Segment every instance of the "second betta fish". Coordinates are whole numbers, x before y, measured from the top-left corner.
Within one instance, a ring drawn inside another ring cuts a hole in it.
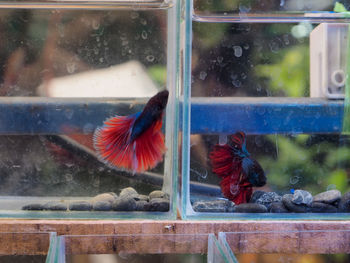
[[[266,182],[266,177],[262,168],[258,162],[250,157],[250,153],[246,150],[246,136],[244,132],[237,132],[229,138],[228,144],[222,145],[215,145],[213,150],[210,154],[210,157],[212,165],[212,172],[223,178],[220,184],[223,195],[236,204],[245,203],[250,200],[252,193],[252,186],[263,186]]]
[[[165,90],[158,93],[148,101],[143,111],[129,116],[115,116],[106,120],[103,126],[96,129],[93,140],[95,149],[100,160],[112,167],[117,167],[132,171],[133,173],[138,172],[142,172],[146,170],[154,168],[163,158],[166,148],[164,142],[164,135],[161,130],[162,126],[162,119],[168,99],[169,92]]]

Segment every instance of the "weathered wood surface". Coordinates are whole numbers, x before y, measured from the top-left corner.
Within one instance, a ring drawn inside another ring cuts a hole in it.
[[[231,236],[227,235],[227,239],[231,247],[235,252],[256,253],[260,252],[269,253],[287,252],[292,253],[350,253],[350,221],[183,221],[179,220],[173,221],[161,221],[143,220],[137,221],[115,220],[17,220],[0,220],[0,234],[6,232],[55,232],[59,235],[111,235],[107,237],[66,237],[67,252],[74,254],[93,253],[115,253],[129,251],[135,253],[206,253],[207,245],[207,235],[202,234],[225,232],[266,231],[299,231],[280,234],[252,234],[242,233]],[[26,240],[24,246],[23,237],[9,236],[0,240],[0,254],[43,254],[43,251],[47,251],[48,245],[47,241],[38,241],[39,234],[32,233],[32,238]],[[318,230],[318,232],[300,232],[300,231]],[[185,234],[182,236],[175,236],[171,234]],[[139,236],[145,233],[149,236]],[[166,234],[161,236],[158,234]]]

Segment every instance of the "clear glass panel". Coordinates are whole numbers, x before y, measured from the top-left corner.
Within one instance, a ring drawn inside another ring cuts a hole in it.
[[[282,6],[293,13],[285,13],[279,1],[236,1],[207,2],[201,6],[199,0],[186,4],[186,43],[184,72],[183,151],[183,162],[182,213],[189,218],[305,218],[348,218],[349,178],[350,156],[348,151],[349,137],[342,133],[344,102],[336,99],[344,99],[348,61],[348,19],[345,14],[314,12],[317,19],[311,20],[293,11],[332,11],[334,5],[334,1],[326,1],[331,7],[322,7],[319,1],[307,1],[308,7],[299,1],[286,1]],[[210,5],[217,7],[228,5],[238,15],[224,14],[217,16],[213,13],[225,11],[209,9]],[[197,11],[202,8],[210,15],[201,17]],[[300,3],[301,8],[291,7],[289,2]],[[248,4],[252,6],[250,14],[250,9],[242,15],[243,10]],[[263,16],[252,18],[253,9]],[[350,3],[343,2],[345,10]],[[273,10],[277,17],[270,15]]]
[[[56,233],[26,233],[6,232],[4,233],[0,233],[1,248],[0,249],[0,261],[6,263],[14,262],[15,263],[27,262],[34,263],[44,263],[55,262],[50,260],[54,258],[54,251],[56,247]]]
[[[291,1],[285,0],[221,0],[215,1],[197,0],[193,0],[194,16],[195,14],[196,19],[203,21],[207,19],[213,21],[214,19],[231,20],[260,19],[264,20],[275,19],[284,20],[294,16],[299,18],[318,19],[317,17],[322,16],[326,17],[329,19],[337,19],[344,15],[334,15],[333,11],[335,6],[336,1],[328,0],[310,0],[306,1],[300,0]],[[342,4],[348,9],[350,5],[350,2],[345,0],[343,1],[337,1]]]
[[[340,263],[349,261],[349,248],[348,246],[350,235],[349,231],[317,230],[311,231],[297,231],[253,232],[219,233],[219,242],[230,251],[232,257],[236,257],[234,262],[249,262],[253,261],[257,263],[264,262],[335,262]]]
[[[60,236],[60,254],[57,262],[61,263],[72,262],[70,263],[92,260],[98,260],[98,262],[172,262],[222,262],[231,262],[220,246],[214,235],[203,234],[195,235],[166,234],[154,235],[139,235],[132,234],[128,235],[115,235],[83,236]]]
[[[1,179],[7,186],[0,190],[0,206],[1,216],[86,218],[147,217],[175,217],[174,192],[176,186],[173,172],[176,156],[178,116],[177,69],[178,45],[176,41],[177,19],[177,7],[170,1],[61,1],[40,1],[36,2],[20,1],[16,4],[0,1],[1,52],[0,89],[1,126],[0,139],[3,143],[3,157],[0,167],[2,174]],[[98,128],[108,125],[106,119],[118,116],[132,116],[112,127],[123,139],[111,139],[112,143],[105,143],[108,131],[99,136]],[[147,114],[139,116],[152,96],[165,89],[170,93],[166,104],[164,99],[149,106]],[[158,112],[158,106],[162,103],[162,107]]]

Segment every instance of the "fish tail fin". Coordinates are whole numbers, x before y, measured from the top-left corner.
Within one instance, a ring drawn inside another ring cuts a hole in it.
[[[235,166],[233,161],[234,157],[233,154],[228,145],[215,145],[209,156],[211,161],[212,169],[213,173],[217,174],[218,176],[223,177],[231,175],[234,171]]]
[[[232,201],[237,205],[243,203],[248,203],[252,195],[252,186],[249,182],[245,181],[241,181],[237,180],[237,178],[233,179],[233,178],[228,176],[228,177],[223,178],[221,182],[220,183],[221,190],[224,196],[225,197]]]
[[[135,149],[134,154],[134,159],[137,163],[137,171],[141,171],[148,170],[154,168],[157,164],[163,160],[163,156],[166,151],[166,148],[164,142],[164,135],[161,130],[162,125],[162,121],[163,120],[159,119],[152,124],[150,128],[143,132],[140,136],[135,139],[134,144],[135,144],[134,149]]]
[[[133,171],[133,173],[140,172],[153,168],[160,162],[165,151],[164,136],[161,130],[162,120],[158,121],[153,124],[137,138],[133,140],[130,140],[131,132],[136,119],[140,114],[127,116],[116,116],[109,119],[104,122],[104,126],[96,129],[93,139],[95,148],[98,156],[101,161],[112,167],[118,167]]]

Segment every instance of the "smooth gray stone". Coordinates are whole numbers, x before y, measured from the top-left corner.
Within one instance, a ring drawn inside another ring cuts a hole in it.
[[[144,201],[148,202],[149,200],[149,196],[145,195],[140,195],[142,194],[138,195],[137,199],[135,198],[136,201]]]
[[[234,210],[238,213],[266,213],[268,212],[266,206],[260,204],[252,203],[244,203],[242,204],[236,205]]]
[[[336,213],[338,209],[335,206],[328,204],[320,202],[312,202],[310,206],[308,207],[309,212],[316,213]]]
[[[210,201],[198,201],[193,204],[193,210],[197,212],[217,212],[221,213],[228,212],[232,212],[234,211],[233,208],[235,205],[234,203],[228,200],[214,200]]]
[[[112,209],[112,203],[108,201],[98,201],[93,204],[93,210],[98,211],[111,211]]]
[[[77,202],[73,202],[69,204],[69,210],[76,211],[91,211],[93,207],[92,204],[86,201],[79,201]]]
[[[303,204],[299,205],[296,204],[292,202],[293,195],[291,194],[286,194],[282,197],[282,201],[284,205],[289,211],[299,213],[304,213],[308,211],[308,210],[307,206]]]
[[[350,212],[350,192],[348,192],[344,194],[341,198],[338,205],[338,211],[341,212]]]
[[[284,205],[282,201],[280,202],[275,202],[271,204],[269,212],[270,211],[272,213],[288,213],[289,211]]]
[[[165,212],[169,211],[170,203],[168,199],[162,198],[155,198],[151,200],[150,201],[145,208],[149,211],[154,211]]]
[[[129,197],[130,197],[134,198],[138,196],[138,195],[137,191],[133,188],[132,187],[129,187],[122,189],[119,195],[120,198]]]
[[[162,198],[169,199],[169,195],[165,193],[164,192],[159,190],[154,190],[156,191],[152,191],[149,195],[149,200],[151,200],[155,198]]]
[[[108,202],[113,203],[118,197],[115,193],[111,192],[107,193],[104,193],[97,195],[91,199],[92,203],[99,202]]]
[[[45,209],[43,210],[61,211],[65,211],[69,208],[68,207],[67,203],[60,202],[54,201],[50,202],[49,202],[45,204],[44,204],[43,208]]]
[[[329,204],[331,204],[341,199],[341,192],[338,190],[328,190],[330,191],[323,192],[318,194],[314,196],[313,201],[316,202],[321,202]]]
[[[119,197],[113,204],[112,206],[113,210],[118,211],[135,211],[136,207],[136,202],[134,198],[129,196],[122,196],[124,197]]]
[[[148,209],[148,202],[144,200],[138,200],[140,201],[136,201],[136,209],[134,210],[139,211],[147,211]]]
[[[262,195],[266,193],[267,192],[263,191],[257,190],[258,191],[254,191],[251,198],[249,202],[251,203],[255,203],[257,199],[259,199]]]
[[[22,210],[33,210],[37,211],[44,210],[44,208],[42,204],[38,204],[34,203],[36,204],[29,204],[22,207]]]
[[[282,197],[276,193],[274,192],[266,192],[258,198],[255,202],[255,203],[260,204],[266,206],[268,210],[269,210],[272,203],[277,202],[282,202]]]
[[[313,199],[312,195],[308,191],[302,190],[295,190],[293,196],[292,201],[293,203],[298,205],[303,204],[308,205],[312,203]]]

